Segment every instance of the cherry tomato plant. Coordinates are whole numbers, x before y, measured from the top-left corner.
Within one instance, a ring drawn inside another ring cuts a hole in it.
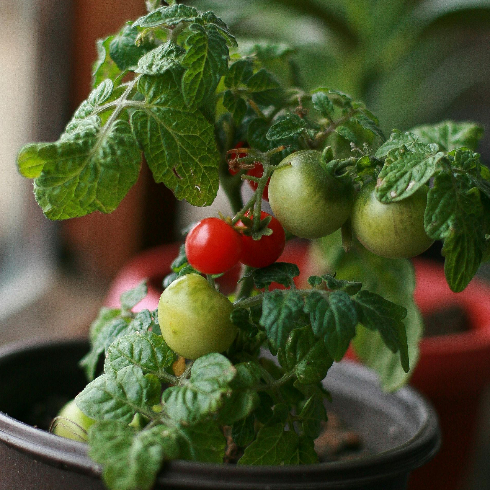
[[[150,489],[164,462],[175,458],[222,463],[233,445],[236,464],[293,464],[317,462],[314,442],[326,417],[327,394],[322,383],[333,363],[342,360],[351,343],[368,364],[373,360],[385,389],[395,389],[409,379],[419,339],[418,315],[406,315],[412,306],[411,290],[394,302],[383,270],[397,269],[390,277],[404,283],[412,270],[405,258],[421,252],[435,240],[442,241],[447,282],[455,292],[464,289],[489,254],[490,217],[490,174],[475,149],[482,132],[478,124],[447,121],[385,136],[377,119],[364,104],[333,88],[321,87],[312,91],[285,81],[268,67],[279,67],[282,74],[292,67],[293,49],[258,43],[251,49],[243,49],[218,15],[171,1],[165,6],[146,1],[149,12],[99,43],[99,58],[94,66],[92,91],[75,112],[58,142],[28,144],[19,151],[17,162],[21,175],[34,180],[35,197],[48,219],[59,220],[115,210],[137,178],[143,154],[155,181],[164,183],[177,197],[197,206],[212,205],[220,185],[231,203],[231,216],[211,215],[191,228],[171,268],[157,310],[133,311],[147,293],[144,282],[121,296],[121,308],[103,308],[90,328],[90,351],[81,361],[89,383],[75,399],[76,407],[93,422],[87,431],[91,457],[103,467],[107,487],[120,490]],[[364,282],[326,270],[310,277],[306,288],[295,287],[298,265],[279,261],[287,239],[330,239],[341,235],[344,257],[362,256],[360,275]],[[242,267],[234,293],[220,291],[218,277]],[[377,255],[401,257],[389,263]],[[244,180],[252,186],[243,193]]]

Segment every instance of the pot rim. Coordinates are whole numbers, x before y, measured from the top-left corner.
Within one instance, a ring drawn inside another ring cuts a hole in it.
[[[440,435],[437,416],[431,405],[413,388],[406,386],[390,396],[401,406],[409,408],[420,424],[419,431],[403,443],[389,450],[346,461],[328,462],[296,466],[246,466],[191,462],[179,460],[167,462],[157,480],[160,484],[184,485],[191,482],[200,488],[239,489],[250,484],[251,478],[255,484],[266,484],[270,488],[286,489],[293,488],[319,488],[327,481],[333,485],[338,482],[340,488],[349,481],[359,482],[377,475],[385,478],[409,472],[430,460],[437,452],[440,446]],[[55,466],[68,467],[75,471],[97,477],[101,475],[101,467],[88,457],[88,448],[86,444],[57,436],[19,421],[0,411],[0,441]],[[6,359],[42,349],[87,343],[86,339],[55,339],[41,342],[17,342],[0,347],[0,359]],[[342,361],[331,369],[341,375],[337,385],[354,375],[357,385],[371,390],[376,375],[365,367],[351,361]],[[345,472],[350,470],[354,475],[346,479]],[[279,474],[288,478],[277,483]]]

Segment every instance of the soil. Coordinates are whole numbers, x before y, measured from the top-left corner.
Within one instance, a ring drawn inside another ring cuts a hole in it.
[[[471,322],[467,312],[461,305],[454,304],[436,310],[428,314],[424,315],[423,319],[424,323],[424,337],[430,337],[452,334],[463,333],[469,331],[470,329]]]

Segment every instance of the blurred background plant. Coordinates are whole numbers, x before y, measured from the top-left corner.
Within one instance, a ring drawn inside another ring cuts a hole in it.
[[[394,128],[405,130],[417,124],[434,122],[444,118],[473,119],[488,127],[490,122],[490,0],[247,0],[185,0],[200,9],[216,9],[241,40],[262,38],[291,46],[296,52],[297,70],[305,87],[331,86],[362,100],[379,118],[383,127],[387,132]],[[480,149],[486,161],[490,156],[490,135],[486,135]]]

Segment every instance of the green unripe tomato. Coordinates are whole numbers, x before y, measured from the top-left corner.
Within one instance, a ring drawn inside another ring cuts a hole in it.
[[[280,167],[273,172],[269,185],[269,202],[273,212],[284,228],[299,237],[312,239],[328,235],[340,228],[350,216],[353,200],[353,189],[351,185],[340,180],[327,172],[321,165],[321,153],[314,150],[304,150],[293,153],[280,162]]]
[[[230,315],[233,309],[232,303],[223,295],[214,289],[203,276],[196,274],[187,274],[171,283],[163,292],[160,298],[158,308],[158,318],[163,337],[168,346],[179,355],[192,360],[212,352],[222,352],[228,349],[236,336],[237,329],[230,320]]]
[[[87,431],[89,427],[95,423],[95,421],[87,416],[79,409],[74,400],[72,400],[63,406],[53,423],[53,433],[59,436],[83,442],[87,441]]]
[[[418,255],[428,249],[434,241],[427,236],[424,227],[424,216],[427,200],[428,187],[422,187],[409,197],[403,200],[387,204],[382,203],[376,198],[375,189],[375,181],[364,186],[356,198],[352,213],[352,229],[359,241],[370,251],[382,257],[391,258],[408,258]]]

